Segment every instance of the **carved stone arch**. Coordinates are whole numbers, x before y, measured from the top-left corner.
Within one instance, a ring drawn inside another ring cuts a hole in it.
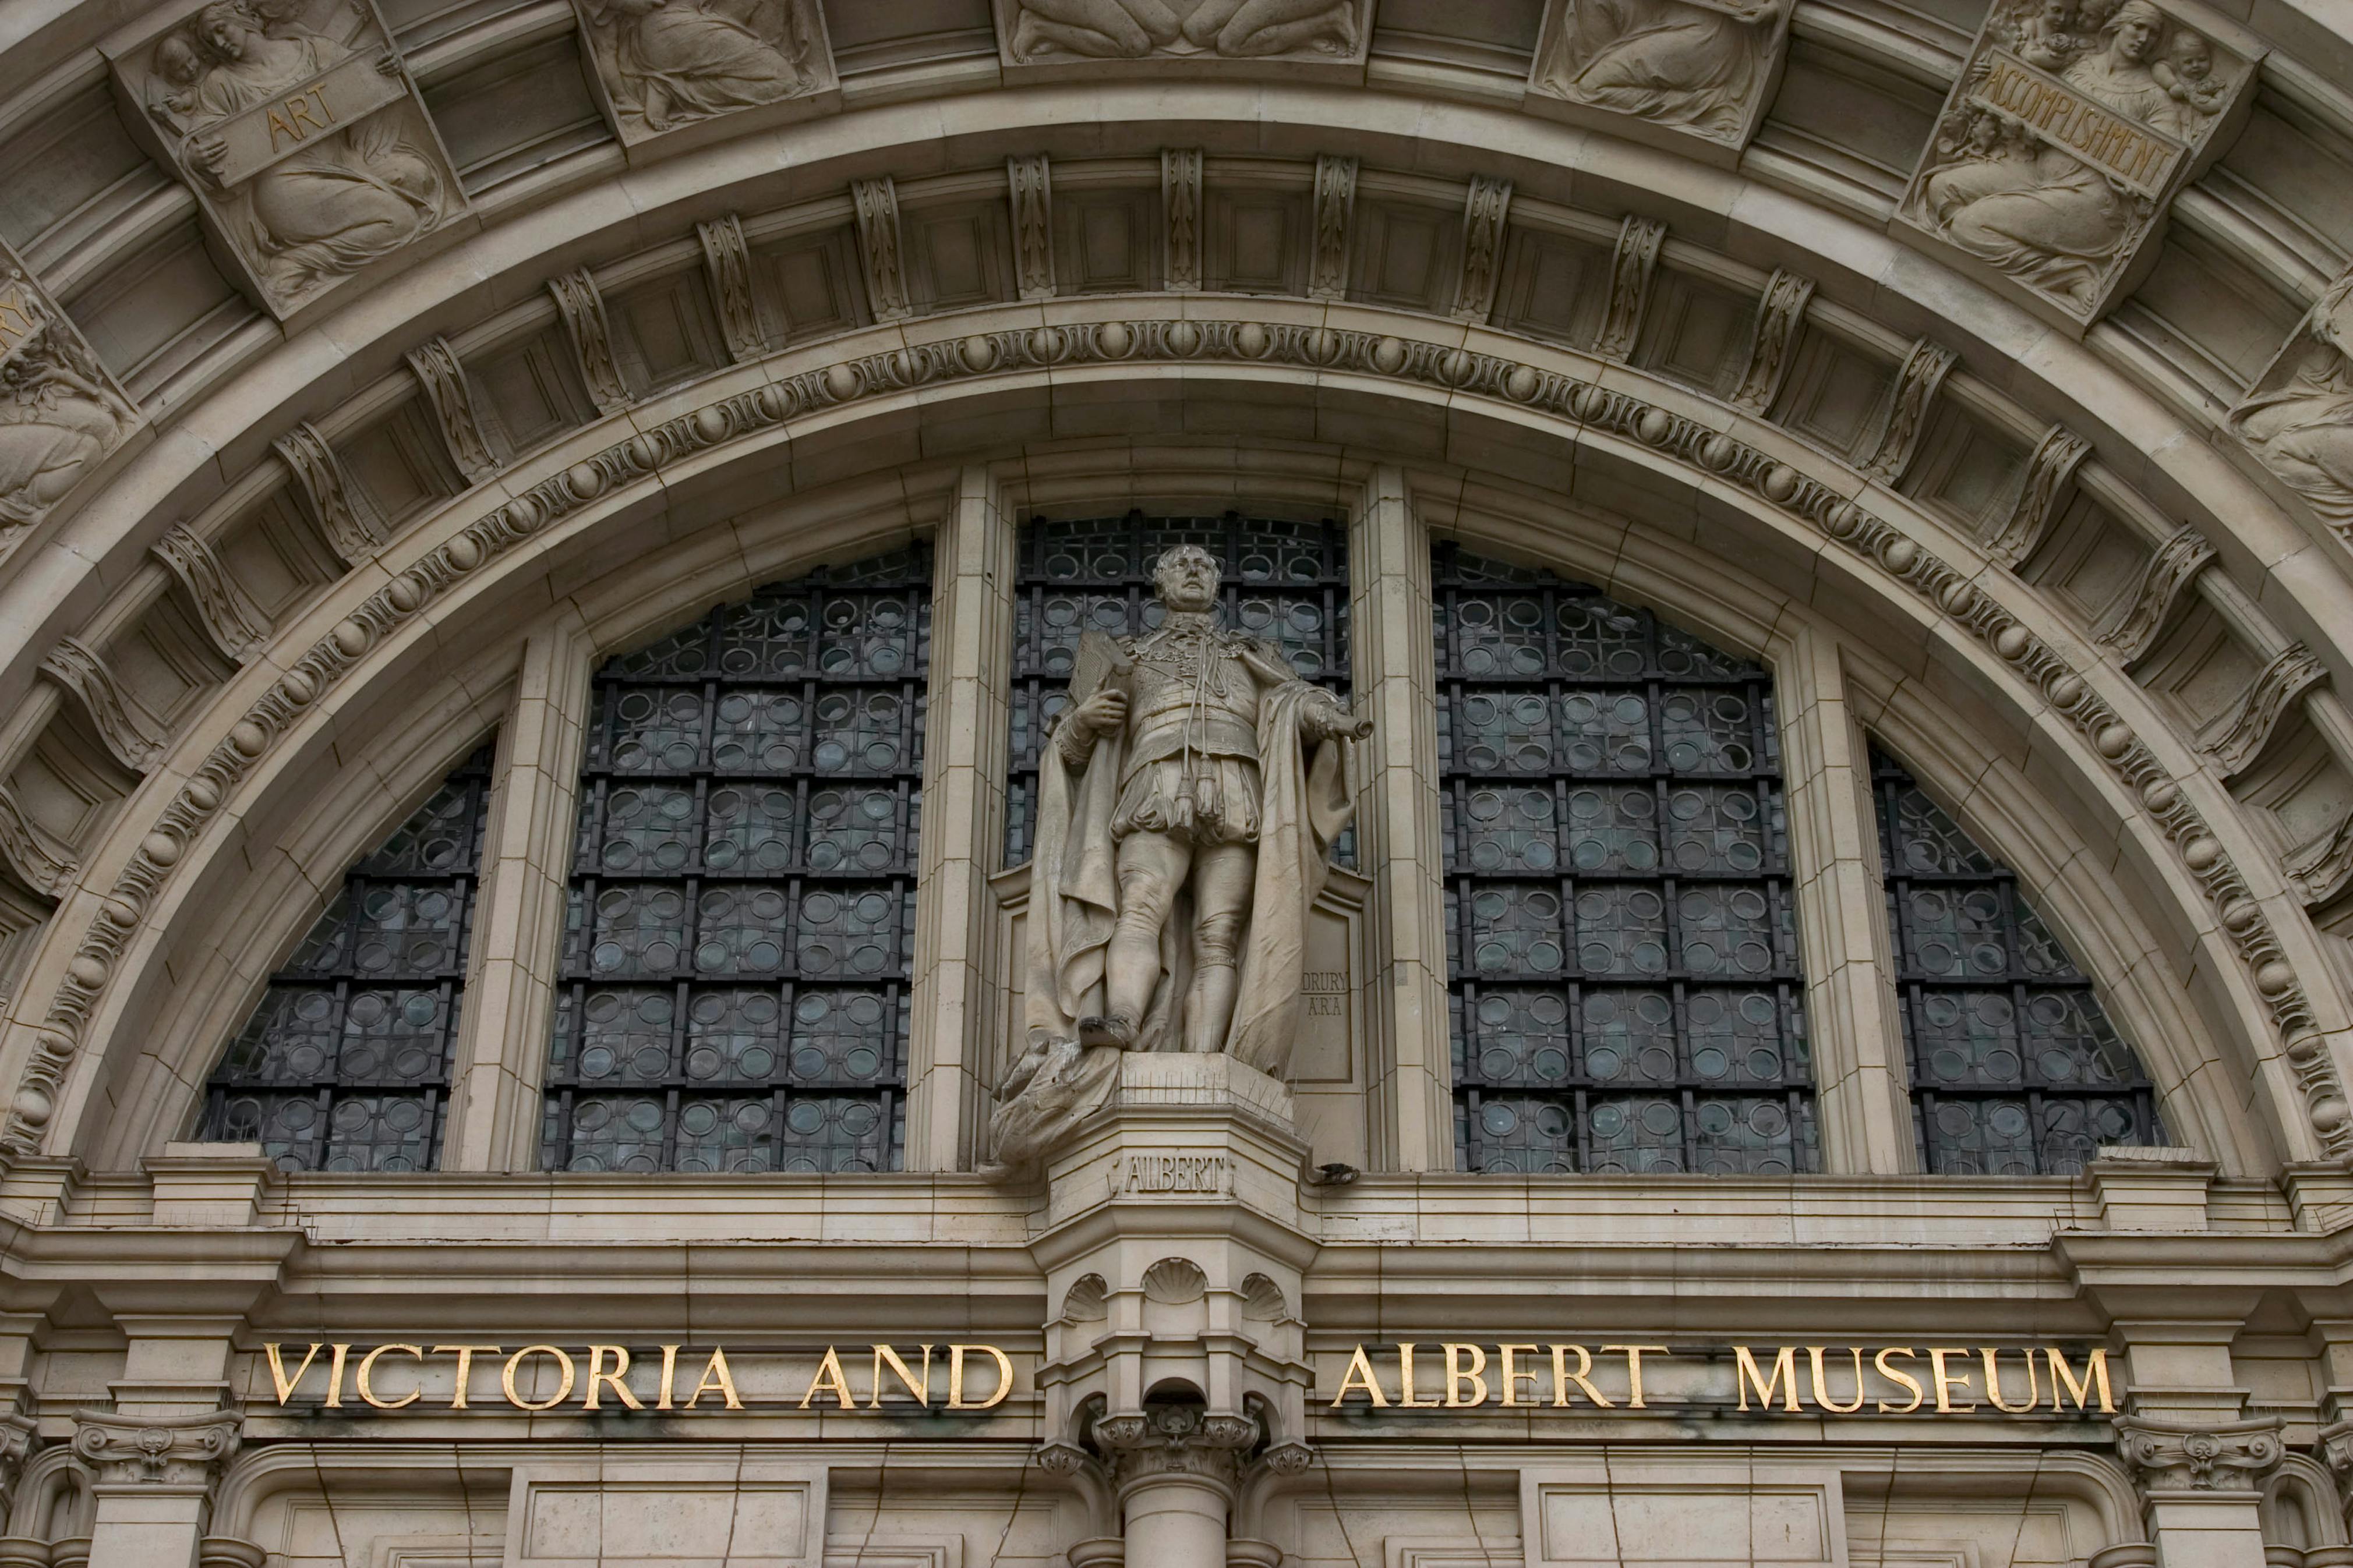
[[[52,1541],[87,1534],[92,1522],[92,1476],[85,1463],[66,1444],[54,1444],[37,1450],[26,1461],[14,1490],[7,1519],[9,1535]]]
[[[2337,1482],[2325,1465],[2306,1453],[2290,1452],[2264,1484],[2261,1508],[2265,1544],[2303,1549],[2346,1546],[2348,1537]]]
[[[1362,335],[1303,330],[1282,310],[1234,301],[1219,325],[1153,318],[1099,326],[1100,306],[1039,305],[1050,328],[973,332],[944,320],[923,355],[880,354],[898,334],[871,333],[725,371],[665,398],[666,423],[613,420],[420,517],[386,552],[386,573],[351,575],[196,714],[84,870],[82,895],[48,935],[26,1009],[5,1056],[22,1089],[12,1143],[129,1156],[135,1145],[94,1130],[97,1079],[81,1046],[144,1037],[166,941],[262,791],[289,789],[286,755],[313,754],[330,731],[364,750],[386,696],[496,666],[488,654],[558,605],[603,648],[657,631],[694,596],[709,601],[852,543],[861,549],[926,522],[910,497],[944,496],[955,457],[989,459],[1029,433],[1025,472],[1221,468],[1226,492],[1245,448],[1253,468],[1286,451],[1337,479],[1342,454],[1303,433],[1240,441],[1168,438],[1171,404],[1230,410],[1314,396],[1376,411],[1398,431],[1397,457],[1435,478],[1420,490],[1434,519],[1492,506],[1546,537],[1570,496],[1598,518],[1584,550],[1611,562],[1611,591],[1659,601],[1682,573],[1758,584],[1789,609],[1735,611],[1736,594],[1689,590],[1679,617],[1745,647],[1807,605],[1820,621],[1856,632],[1968,689],[2104,813],[2098,830],[2133,844],[2126,859],[2211,958],[2200,965],[2236,1078],[2269,1077],[2283,1156],[2306,1157],[2346,1127],[2334,1065],[2324,1047],[2282,1061],[2280,1040],[2316,1041],[2346,1014],[2308,925],[2265,867],[2266,851],[2158,710],[2051,606],[1995,572],[1978,572],[1950,526],[1783,437],[1725,416],[1704,395],[1620,367],[1605,392],[1582,356],[1500,342],[1477,355],[1430,345],[1426,321],[1362,309]],[[1055,445],[1057,405],[1086,409],[1100,435]],[[908,468],[911,433],[921,430],[942,466]],[[1055,367],[1042,394],[1034,369],[1042,353]]]

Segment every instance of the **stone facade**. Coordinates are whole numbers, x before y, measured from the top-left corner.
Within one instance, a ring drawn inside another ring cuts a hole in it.
[[[415,1568],[1810,1564],[1831,1568],[2345,1568],[2353,1488],[2353,728],[2336,679],[2353,673],[2353,33],[2320,9],[2124,0],[1894,11],[1873,0],[904,0],[487,1],[226,0],[143,12],[56,0],[0,31],[0,1568]],[[1145,533],[1226,551],[1216,610],[1354,717],[1345,842],[1283,910],[1299,1016],[1273,1053],[1126,1052],[1028,1170],[992,1170],[991,1127],[1033,1033],[1049,899],[1031,886],[1039,769],[1083,624],[1145,632]],[[1624,690],[1575,660],[1613,615]]]

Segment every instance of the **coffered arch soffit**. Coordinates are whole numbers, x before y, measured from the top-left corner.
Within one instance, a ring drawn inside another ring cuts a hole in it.
[[[1844,647],[1855,706],[2034,879],[2086,963],[2125,997],[2128,1023],[2177,1100],[2177,1132],[2244,1170],[2341,1144],[2343,1001],[2322,944],[2259,839],[2172,721],[2063,613],[1999,569],[1953,524],[1763,424],[1662,379],[1564,352],[1432,331],[1427,317],[1357,308],[1339,331],[1298,304],[1220,300],[1060,301],[866,332],[726,371],[589,427],[423,515],[306,609],[207,704],[180,721],[167,754],[86,862],[36,956],[6,1048],[17,1088],[10,1146],[122,1164],[174,1131],[226,1027],[303,914],[255,924],[234,952],[215,945],[224,913],[302,904],[495,721],[522,669],[521,627],[570,627],[582,660],[646,636],[726,594],[926,525],[950,500],[959,463],[993,460],[1011,506],[1259,501],[1349,506],[1374,460],[1409,463],[1417,505],[1431,524],[1545,559],[1788,668],[1827,642]]]

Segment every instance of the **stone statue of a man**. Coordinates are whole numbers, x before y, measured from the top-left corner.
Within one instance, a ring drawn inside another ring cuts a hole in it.
[[[1308,912],[1324,882],[1327,851],[1352,815],[1347,742],[1371,731],[1329,693],[1298,677],[1274,645],[1219,628],[1214,618],[1220,567],[1207,552],[1188,544],[1166,552],[1154,573],[1166,619],[1154,633],[1116,640],[1092,634],[1081,648],[1069,707],[1043,748],[1028,929],[1027,1049],[1000,1086],[990,1174],[1031,1170],[1073,1126],[1108,1100],[1126,1050],[1220,1051],[1281,1079],[1295,1036]]]

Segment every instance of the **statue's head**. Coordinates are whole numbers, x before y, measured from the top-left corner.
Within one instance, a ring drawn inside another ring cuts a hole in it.
[[[2109,20],[2108,30],[2115,41],[2115,49],[2121,58],[2137,63],[2147,60],[2155,51],[2164,29],[2164,19],[2161,13],[2146,0],[2127,0]]]
[[[1154,581],[1159,598],[1170,610],[1205,612],[1214,606],[1221,575],[1219,564],[1205,549],[1190,544],[1177,546],[1163,553],[1154,570]]]

